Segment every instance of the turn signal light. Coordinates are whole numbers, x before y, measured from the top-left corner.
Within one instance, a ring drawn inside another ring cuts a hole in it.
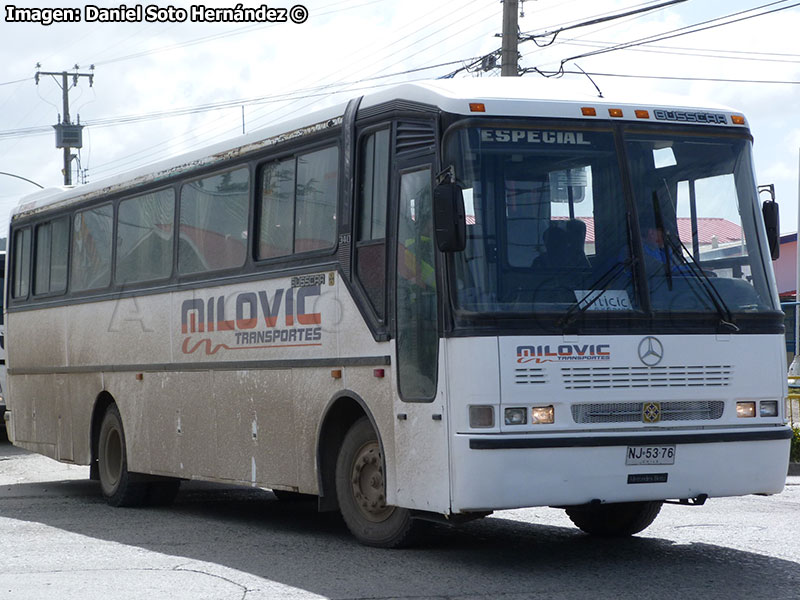
[[[492,405],[471,405],[469,408],[469,422],[471,428],[490,428],[494,427],[494,410]]]

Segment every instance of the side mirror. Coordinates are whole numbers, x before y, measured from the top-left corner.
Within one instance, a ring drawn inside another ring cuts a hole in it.
[[[767,236],[767,240],[772,260],[777,260],[780,255],[780,238],[779,215],[779,208],[777,202],[769,200],[762,203],[762,213],[766,229]]]
[[[464,201],[461,188],[456,183],[440,183],[435,187],[433,201],[435,234],[437,246],[441,252],[454,252],[463,251],[466,246],[466,219]]]

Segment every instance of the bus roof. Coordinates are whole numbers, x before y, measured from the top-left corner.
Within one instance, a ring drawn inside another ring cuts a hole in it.
[[[699,108],[685,97],[661,95],[632,101],[629,97],[600,97],[589,81],[572,81],[525,78],[464,78],[406,83],[372,92],[363,96],[359,111],[398,99],[434,106],[449,113],[476,116],[505,116],[585,119],[590,120],[635,120],[644,118],[638,112],[647,111],[647,119],[688,124],[729,124],[734,114],[743,128],[748,127],[743,117],[727,107],[704,104]],[[188,153],[163,160],[83,186],[47,188],[23,197],[12,213],[12,220],[46,209],[82,201],[165,179],[182,172],[232,159],[291,139],[341,125],[346,103],[335,105]],[[725,122],[706,120],[711,118],[725,119]],[[611,108],[619,111],[612,116]]]

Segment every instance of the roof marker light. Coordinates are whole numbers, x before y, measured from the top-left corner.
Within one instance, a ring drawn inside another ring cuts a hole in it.
[[[635,116],[640,119],[649,119],[650,117],[649,112],[646,110],[635,110]]]
[[[618,117],[623,117],[623,113],[622,109],[616,108],[609,108],[608,110],[609,116],[620,118]]]
[[[731,118],[733,124],[740,125],[745,125],[745,119],[743,115],[732,115]]]
[[[581,107],[581,112],[583,116],[596,116],[596,109],[593,107]]]
[[[469,107],[471,112],[486,112],[485,105],[484,103],[469,103]]]

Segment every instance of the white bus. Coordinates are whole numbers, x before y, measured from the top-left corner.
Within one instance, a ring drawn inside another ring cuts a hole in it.
[[[6,362],[5,335],[4,316],[2,308],[2,298],[0,298],[0,439],[5,432],[5,425],[3,417],[6,409]],[[0,253],[0,291],[4,291],[5,279],[5,265],[6,253],[4,249]]]
[[[694,108],[675,98],[643,103],[570,95],[543,82],[508,78],[407,84],[364,96],[285,124],[103,182],[28,196],[12,216],[7,307],[10,435],[16,445],[68,463],[87,465],[111,505],[169,502],[183,479],[226,482],[317,496],[320,510],[340,510],[351,532],[363,543],[379,546],[405,545],[422,520],[460,521],[515,507],[562,506],[578,527],[594,535],[632,535],[650,524],[665,501],[700,505],[709,497],[781,492],[785,481],[791,432],[786,424],[784,330],[769,252],[777,228],[771,206],[760,210],[751,157],[751,136],[744,116],[724,108]]]

